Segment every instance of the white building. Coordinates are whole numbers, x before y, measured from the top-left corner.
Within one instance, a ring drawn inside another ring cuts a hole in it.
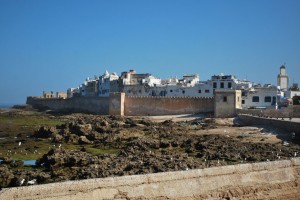
[[[156,83],[158,84],[146,84],[146,82],[141,81],[141,82],[137,79],[134,81],[124,80],[122,81],[129,84],[124,85],[123,92],[125,92],[127,96],[149,96],[184,97],[214,97],[214,90],[228,90],[243,89],[247,89],[252,87],[252,83],[248,81],[242,81],[238,80],[235,76],[229,75],[225,75],[221,74],[212,76],[211,80],[205,81],[199,81],[199,75],[186,75],[181,79],[174,78],[162,80],[160,85],[158,80]]]
[[[103,96],[101,97],[108,96],[110,92],[114,92],[116,91],[111,91],[113,82],[119,79],[119,76],[115,73],[114,72],[110,74],[108,74],[110,73],[106,70],[104,74],[100,76],[99,75],[98,88],[98,96]]]
[[[278,92],[277,88],[276,86],[266,85],[263,87],[254,87],[247,90],[243,90],[242,93],[242,107],[243,109],[254,108],[266,108],[273,107],[275,108],[277,100]]]
[[[287,90],[289,91],[284,91],[284,97],[289,98],[293,98],[295,96],[300,96],[300,91],[295,91]]]

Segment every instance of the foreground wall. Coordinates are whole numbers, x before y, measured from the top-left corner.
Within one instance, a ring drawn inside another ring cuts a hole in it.
[[[125,96],[125,106],[124,104],[125,115],[134,116],[157,115],[165,115],[188,114],[192,114],[206,112],[214,112],[214,98],[208,98],[186,97],[141,97]]]
[[[35,97],[27,97],[27,99],[26,103],[38,108],[42,108],[49,109],[62,112],[81,112],[90,113],[103,114],[105,115],[109,113],[109,98],[107,97],[76,97],[65,99],[55,98],[47,99]]]
[[[300,105],[293,105],[293,115],[291,116],[298,118],[300,118]]]
[[[79,181],[70,181],[59,183],[4,189],[0,193],[0,199],[5,200],[18,199],[23,200],[27,199],[58,200],[101,199],[175,199],[186,197],[191,197],[195,199],[221,199],[227,197],[241,199],[298,199],[300,188],[300,158],[293,158],[295,159],[260,163],[234,165],[194,170],[153,174],[118,177],[99,179],[91,179]]]
[[[290,119],[283,120],[279,119],[259,117],[255,116],[240,114],[238,117],[239,123],[242,125],[254,125],[252,126],[262,125],[271,126],[276,128],[285,130],[290,132],[290,133],[294,132],[295,133],[296,139],[300,139],[300,122],[295,122],[288,120]]]

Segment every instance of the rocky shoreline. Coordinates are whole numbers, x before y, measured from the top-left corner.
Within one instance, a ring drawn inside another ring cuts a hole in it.
[[[288,146],[279,140],[274,142],[265,142],[270,138],[265,135],[272,131],[262,128],[243,129],[234,124],[227,123],[223,124],[212,118],[200,118],[189,121],[178,121],[166,120],[162,122],[157,122],[144,118],[119,117],[115,116],[103,116],[80,114],[63,116],[67,119],[65,123],[55,126],[42,126],[32,134],[30,139],[39,140],[49,140],[53,144],[47,153],[43,155],[36,161],[36,165],[30,170],[24,170],[22,161],[14,161],[8,157],[3,156],[0,166],[0,187],[9,187],[56,182],[68,180],[73,180],[152,173],[196,169],[249,162],[270,161],[294,157],[296,152],[300,152],[299,145],[289,140]],[[87,144],[95,149],[106,149],[112,153],[101,153],[94,155],[86,151]],[[65,149],[65,145],[74,145],[81,146],[79,150]],[[257,140],[249,141],[249,138],[257,138]]]

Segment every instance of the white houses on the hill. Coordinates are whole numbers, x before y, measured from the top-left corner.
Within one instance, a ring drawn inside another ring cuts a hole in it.
[[[283,93],[290,98],[294,95],[299,95],[300,91],[292,91],[288,90],[288,78],[285,66],[280,66],[280,73],[277,78],[278,82],[278,87],[269,85],[255,85],[251,82],[246,80],[238,80],[235,76],[222,74],[218,75],[213,75],[210,80],[204,81],[200,81],[199,75],[184,75],[181,79],[173,78],[163,80],[159,78],[155,77],[148,73],[140,74],[133,70],[126,72],[122,72],[121,76],[119,76],[115,73],[110,73],[106,70],[104,74],[92,80],[87,78],[85,82],[77,88],[71,88],[67,90],[68,98],[75,96],[93,96],[108,97],[110,92],[123,92],[128,96],[153,96],[176,97],[214,97],[214,90],[241,90],[242,94],[242,108],[270,107],[274,107],[280,96],[283,96]]]
[[[274,106],[275,108],[277,100],[277,95],[278,91],[276,86],[266,85],[262,86],[264,87],[258,86],[256,86],[251,88],[247,90],[243,90],[242,93],[242,107],[243,109],[250,108],[266,108]]]

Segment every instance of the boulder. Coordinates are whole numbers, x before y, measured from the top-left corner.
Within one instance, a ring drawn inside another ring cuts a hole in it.
[[[87,136],[80,136],[78,142],[80,144],[91,144],[92,142],[85,137]]]
[[[52,133],[52,137],[51,135],[52,139],[52,142],[58,143],[63,142],[64,138],[63,136],[57,133]]]

